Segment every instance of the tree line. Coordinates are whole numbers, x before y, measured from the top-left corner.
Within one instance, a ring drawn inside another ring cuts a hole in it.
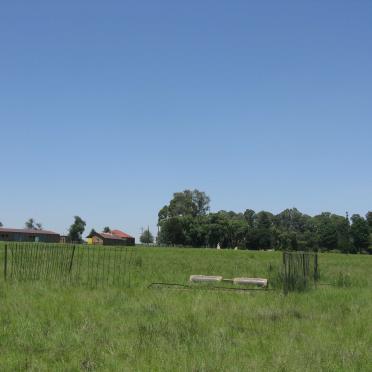
[[[365,217],[358,214],[341,216],[327,211],[315,216],[311,216],[302,213],[296,208],[287,209],[275,215],[267,211],[261,211],[257,212],[251,209],[247,209],[243,212],[239,213],[231,211],[220,211],[216,213],[210,213],[210,199],[205,193],[198,190],[186,190],[174,194],[170,203],[162,208],[158,214],[158,244],[191,246],[196,247],[215,247],[219,244],[223,248],[238,247],[242,249],[313,250],[336,250],[346,253],[372,252],[372,210]]]

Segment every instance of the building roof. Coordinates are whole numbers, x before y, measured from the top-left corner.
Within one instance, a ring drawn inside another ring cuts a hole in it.
[[[133,238],[133,237],[126,233],[120,230],[115,229],[117,230],[112,230],[111,233],[121,238]]]
[[[103,233],[97,233],[97,234],[106,239],[119,240],[121,240],[121,237],[118,236],[111,233],[105,233],[101,232]]]
[[[6,228],[0,227],[0,233],[15,233],[34,234],[53,235],[58,235],[60,234],[51,231],[45,230],[28,229],[24,229]]]
[[[94,232],[89,234],[87,237],[88,238],[90,238],[94,236],[95,235],[100,237],[104,239],[117,240],[122,240],[119,236],[115,235],[114,235],[111,233],[107,233],[94,231]]]
[[[124,240],[129,238],[134,239],[133,237],[119,230],[113,230],[109,233],[100,232],[94,231],[93,235],[91,232],[87,237],[88,238],[90,238],[95,234],[101,237],[101,238],[115,240]]]

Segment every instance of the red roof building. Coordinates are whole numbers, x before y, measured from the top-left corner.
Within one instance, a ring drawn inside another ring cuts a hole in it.
[[[130,238],[134,239],[133,237],[126,233],[120,230],[119,230],[115,229],[117,230],[112,230],[111,233],[115,235],[120,237],[121,238]]]
[[[90,239],[91,239],[92,244],[103,245],[135,245],[135,238],[119,230],[114,230],[109,233],[105,233],[103,232],[99,233],[94,231],[86,237]]]

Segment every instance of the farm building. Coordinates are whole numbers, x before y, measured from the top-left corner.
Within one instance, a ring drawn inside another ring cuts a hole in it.
[[[37,242],[56,243],[60,243],[60,235],[54,232],[45,230],[26,229],[22,229],[6,228],[0,227],[0,240],[3,241],[26,242]]]
[[[135,238],[126,233],[116,229],[111,231],[112,234],[118,236],[125,241],[126,241],[126,245],[135,245]]]
[[[119,230],[114,230],[109,233],[105,233],[103,232],[99,233],[95,231],[91,232],[87,237],[88,241],[88,244],[107,245],[135,245],[135,239],[129,235]]]

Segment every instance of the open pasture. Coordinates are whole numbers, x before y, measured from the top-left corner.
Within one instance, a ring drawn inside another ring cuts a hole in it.
[[[327,284],[306,292],[283,295],[281,290],[238,292],[200,290],[148,289],[150,282],[161,282],[187,284],[190,274],[219,275],[226,277],[269,277],[275,266],[281,263],[282,255],[278,252],[264,252],[200,249],[139,248],[131,261],[131,275],[130,286],[106,286],[94,288],[55,281],[0,281],[0,371],[26,370],[35,371],[68,370],[104,371],[116,370],[139,371],[335,371],[372,371],[372,256],[358,255],[319,254],[320,283]],[[4,248],[0,245],[1,275],[3,268]]]

